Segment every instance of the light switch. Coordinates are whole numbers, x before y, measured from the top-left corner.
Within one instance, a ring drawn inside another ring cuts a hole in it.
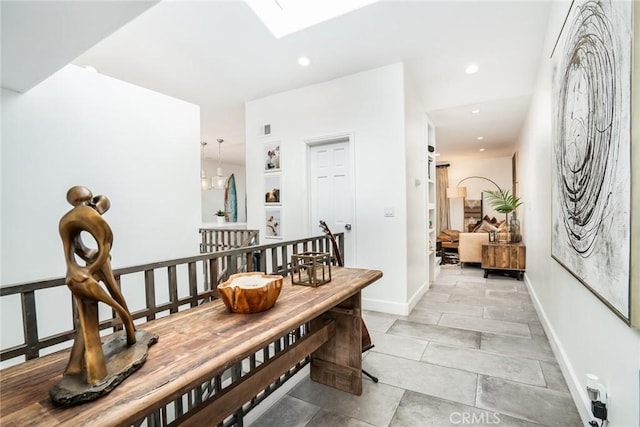
[[[384,217],[393,217],[395,216],[394,212],[394,208],[392,207],[385,207],[384,210]]]

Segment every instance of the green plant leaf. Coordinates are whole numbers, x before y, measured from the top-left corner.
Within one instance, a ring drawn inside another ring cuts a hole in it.
[[[523,203],[520,198],[510,193],[506,188],[505,190],[487,190],[483,191],[487,194],[487,200],[490,206],[499,213],[508,214],[512,212],[518,208]]]

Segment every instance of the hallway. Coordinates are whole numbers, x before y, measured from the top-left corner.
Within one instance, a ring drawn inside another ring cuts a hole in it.
[[[581,421],[524,284],[512,278],[493,275],[484,280],[482,270],[475,267],[444,266],[437,280],[408,316],[398,316],[369,311],[364,313],[365,322],[370,330],[375,347],[364,356],[363,368],[381,379],[377,385],[363,375],[363,396],[357,397],[304,379],[250,426],[299,426],[398,427],[466,425],[535,426],[582,426]]]

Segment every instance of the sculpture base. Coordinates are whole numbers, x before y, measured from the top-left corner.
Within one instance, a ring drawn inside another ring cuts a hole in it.
[[[54,403],[65,406],[71,406],[92,401],[107,394],[143,365],[147,357],[149,347],[158,342],[158,335],[139,329],[136,333],[136,343],[128,348],[126,344],[126,336],[124,331],[120,331],[108,337],[102,345],[107,367],[107,376],[101,381],[95,385],[87,384],[85,374],[71,375],[65,375],[49,392],[50,398]]]

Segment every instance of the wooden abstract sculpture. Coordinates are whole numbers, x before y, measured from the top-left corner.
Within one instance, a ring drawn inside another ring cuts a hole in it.
[[[143,331],[137,332],[118,283],[113,274],[110,263],[113,238],[112,230],[102,216],[110,207],[110,200],[104,195],[94,196],[88,188],[76,185],[67,192],[67,201],[74,207],[60,219],[59,230],[63,243],[67,272],[65,281],[71,292],[77,306],[79,322],[69,361],[62,379],[49,393],[53,401],[65,405],[71,405],[92,400],[109,392],[145,362],[149,346],[157,342],[157,336]],[[120,317],[125,330],[112,335],[105,340],[104,347],[100,336],[98,302],[102,302],[110,306]],[[86,246],[82,239],[82,232],[92,235],[98,248],[93,249]],[[100,286],[99,281],[105,283],[108,293]],[[84,261],[86,265],[79,265],[77,257]]]

